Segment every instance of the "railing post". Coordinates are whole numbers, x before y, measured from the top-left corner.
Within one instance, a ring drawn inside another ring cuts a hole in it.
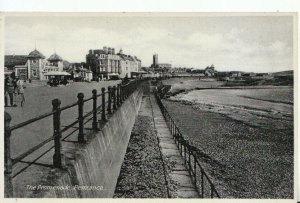
[[[125,97],[127,100],[128,95],[129,87],[130,84],[127,84],[125,88]]]
[[[53,132],[54,140],[54,149],[55,147],[53,158],[53,163],[54,167],[58,168],[62,168],[61,151],[61,131],[60,126],[61,128],[60,117],[61,112],[60,107],[61,101],[58,99],[54,99],[53,101],[52,99],[53,113],[53,124],[54,134]]]
[[[176,146],[177,144],[177,132],[178,134],[177,129],[175,126],[175,130],[174,137],[173,137],[175,141]]]
[[[123,86],[123,92],[122,90],[123,94],[123,101],[126,100],[127,88],[127,86]]]
[[[98,125],[97,120],[97,91],[98,90],[94,89],[92,91],[93,97],[92,95],[93,99],[93,120],[92,124],[93,130],[98,130],[98,126],[96,125]]]
[[[112,114],[111,109],[111,101],[112,91],[111,86],[108,86],[108,106],[107,110],[108,114]]]
[[[183,140],[184,146],[184,161],[186,165],[186,140],[185,139]]]
[[[202,198],[204,198],[204,173],[202,169],[201,170],[201,190]]]
[[[105,88],[103,88],[101,89],[102,95],[102,114],[101,119],[104,121],[106,121],[106,118],[105,107],[106,109],[105,104]]]
[[[117,108],[116,93],[116,86],[113,86],[113,110],[115,111]]]
[[[188,156],[189,160],[188,158],[189,162],[188,160],[189,166],[189,170],[192,170],[191,165],[191,154],[190,143],[188,143],[187,147],[188,145]]]
[[[180,155],[182,155],[182,139],[183,141],[182,136],[181,134],[179,138],[180,148]]]
[[[121,105],[120,104],[120,84],[118,84],[117,87],[117,106]]]
[[[123,98],[124,100],[123,95],[123,87],[120,83],[120,104],[124,103],[123,102]]]
[[[84,122],[83,113],[83,107],[84,103],[83,98],[84,100],[84,94],[82,93],[78,93],[77,97],[78,99],[78,113],[79,127],[78,142],[82,143],[85,142],[83,129],[84,127],[84,125],[83,120]]]
[[[11,131],[10,127],[11,117],[9,113],[5,112],[4,116],[5,124],[5,135],[4,146],[5,144],[4,153],[4,162],[5,168],[4,172],[5,186],[4,184],[5,190],[5,197],[9,198],[12,197],[13,197],[13,193],[12,174],[12,163],[10,147],[10,143]]]
[[[126,92],[126,98],[130,95],[131,87],[131,83],[128,83],[127,87],[125,88],[127,89]]]
[[[195,183],[197,186],[197,172],[196,174],[197,170],[197,167],[196,169],[197,163],[197,159],[195,154],[193,154],[194,162],[194,172],[195,176],[194,174]]]

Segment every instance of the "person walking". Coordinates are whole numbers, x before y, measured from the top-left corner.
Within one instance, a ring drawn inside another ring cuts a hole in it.
[[[19,80],[18,76],[17,78],[16,76],[13,81],[14,91],[13,95],[14,99],[13,102],[15,107],[16,105],[17,107],[17,100],[18,94],[17,83]]]
[[[6,85],[7,83],[7,92],[9,96],[10,100],[10,105],[15,107],[18,105],[14,104],[14,84],[15,80],[14,82],[15,79],[13,73],[7,78]]]
[[[6,77],[4,83],[4,88],[5,86],[4,91],[4,95],[5,103],[5,107],[8,107],[8,77]]]
[[[19,79],[17,82],[17,87],[18,97],[20,98],[21,106],[22,108],[25,102],[25,95],[24,88],[26,88],[24,85],[24,84],[23,80]]]

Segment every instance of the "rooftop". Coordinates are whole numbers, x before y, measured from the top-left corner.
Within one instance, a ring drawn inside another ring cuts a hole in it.
[[[60,56],[55,53],[53,54],[49,57],[48,61],[63,61],[63,60]]]
[[[31,58],[40,58],[45,59],[45,57],[42,53],[35,49],[34,51],[33,49],[33,51],[29,53],[28,57]]]

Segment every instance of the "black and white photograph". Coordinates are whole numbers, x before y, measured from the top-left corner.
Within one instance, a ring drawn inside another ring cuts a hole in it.
[[[4,198],[107,198],[120,199],[124,198],[179,199],[252,199],[294,200],[297,192],[295,186],[295,115],[297,111],[295,103],[295,90],[297,67],[297,17],[296,13],[127,13],[7,13],[3,18],[4,59],[3,78],[4,99],[3,106],[4,120],[3,140],[4,151]]]

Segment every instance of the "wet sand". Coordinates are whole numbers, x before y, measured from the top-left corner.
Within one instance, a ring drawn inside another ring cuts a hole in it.
[[[200,108],[192,102],[180,102],[167,99],[163,102],[185,136],[202,152],[198,154],[204,164],[206,169],[212,177],[221,193],[222,197],[235,198],[293,198],[293,156],[294,152],[293,145],[293,120],[288,120],[289,125],[281,125],[279,128],[274,122],[272,125],[272,119],[266,117],[267,123],[262,123],[262,125],[253,125],[245,119],[236,118],[231,115],[236,115],[233,110],[230,115],[228,112],[217,112],[213,103],[210,108]],[[280,102],[274,94],[273,98],[269,97],[276,102]],[[182,83],[190,83],[184,87],[191,85],[191,83],[186,81]],[[278,123],[281,123],[282,119],[278,118]],[[197,87],[201,87],[200,82]],[[192,83],[197,83],[193,80]]]

